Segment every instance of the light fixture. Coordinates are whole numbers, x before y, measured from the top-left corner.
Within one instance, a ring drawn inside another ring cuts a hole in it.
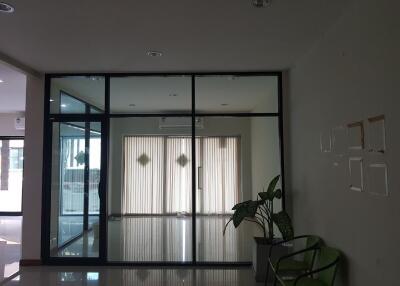
[[[67,106],[67,104],[62,104],[60,105],[62,108],[66,108]]]
[[[49,102],[50,100],[50,102],[54,102],[54,99],[50,98]]]
[[[0,83],[4,83],[4,80],[0,79]]]
[[[267,7],[271,5],[272,0],[252,0],[252,3],[254,7],[258,8],[262,8]]]
[[[163,53],[159,51],[149,50],[148,52],[147,50],[147,55],[151,57],[160,57],[164,54]]]
[[[228,106],[230,104],[225,103],[222,103],[221,106]]]
[[[135,107],[136,105],[137,104],[132,104],[134,103],[128,105],[131,107]]]
[[[7,3],[1,2],[0,3],[0,12],[5,13],[13,13],[15,11],[14,7]]]

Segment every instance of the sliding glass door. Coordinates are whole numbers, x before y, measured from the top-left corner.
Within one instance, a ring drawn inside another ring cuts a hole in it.
[[[46,241],[44,257],[52,262],[87,261],[115,264],[188,264],[247,264],[252,260],[252,238],[261,234],[251,223],[244,223],[237,228],[231,224],[224,230],[233,213],[232,207],[242,201],[255,199],[272,177],[282,174],[282,113],[280,103],[281,73],[238,74],[112,74],[90,75],[47,75],[46,141],[51,152],[45,160],[46,182],[45,204],[47,208],[44,235]],[[284,205],[282,199],[275,203],[277,212]],[[283,179],[279,186],[284,190]]]

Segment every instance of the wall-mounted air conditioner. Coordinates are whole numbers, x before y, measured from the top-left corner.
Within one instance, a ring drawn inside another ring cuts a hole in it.
[[[18,130],[25,130],[25,117],[17,117],[15,120],[15,129]]]
[[[161,117],[159,121],[159,128],[161,129],[186,128],[190,128],[192,125],[192,118],[190,117]],[[198,128],[202,129],[204,127],[203,122],[203,118],[196,118],[196,122],[195,127]]]

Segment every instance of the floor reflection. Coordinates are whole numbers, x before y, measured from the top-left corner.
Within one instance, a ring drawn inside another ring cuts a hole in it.
[[[22,217],[17,216],[15,217],[6,217],[2,216],[4,217],[0,217],[0,281],[1,281],[19,271],[19,263],[21,252],[21,231]]]
[[[123,269],[115,267],[99,267],[95,268],[75,267],[64,268],[58,267],[36,267],[31,268],[23,268],[17,280],[11,281],[5,285],[41,285],[45,286],[50,285],[69,285],[73,286],[96,285],[128,286],[132,285],[143,286],[163,285],[167,286],[190,285],[202,286],[205,285],[211,286],[218,285],[216,286],[263,285],[265,284],[257,284],[254,279],[254,274],[251,268],[227,269],[195,269],[191,268],[163,269],[140,268],[136,269]]]
[[[108,225],[108,261],[144,262],[156,262],[160,261],[173,262],[192,262],[192,216],[135,216],[110,219]],[[197,260],[205,262],[247,262],[251,261],[252,250],[251,246],[252,238],[252,232],[250,226],[242,225],[236,230],[231,223],[223,236],[223,229],[229,218],[228,216],[209,215],[196,217],[196,246]],[[58,257],[99,257],[99,239],[95,236],[93,231],[89,231],[55,252]],[[76,223],[72,220],[65,220],[61,226],[70,229],[67,222]]]

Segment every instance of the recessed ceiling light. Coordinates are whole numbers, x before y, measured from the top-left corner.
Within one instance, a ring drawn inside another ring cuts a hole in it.
[[[0,79],[0,83],[4,83],[4,80]]]
[[[7,3],[1,2],[0,3],[0,12],[5,13],[13,13],[15,11],[14,7]]]
[[[54,102],[54,99],[51,99],[48,101],[53,102]]]
[[[271,1],[273,0],[252,0],[252,3],[254,7],[258,8],[262,8],[267,7],[271,5]]]
[[[67,107],[67,104],[61,104],[60,106],[63,108]]]
[[[147,51],[147,55],[153,57],[160,57],[164,54],[163,53],[159,51],[155,51],[149,50],[151,51]]]

